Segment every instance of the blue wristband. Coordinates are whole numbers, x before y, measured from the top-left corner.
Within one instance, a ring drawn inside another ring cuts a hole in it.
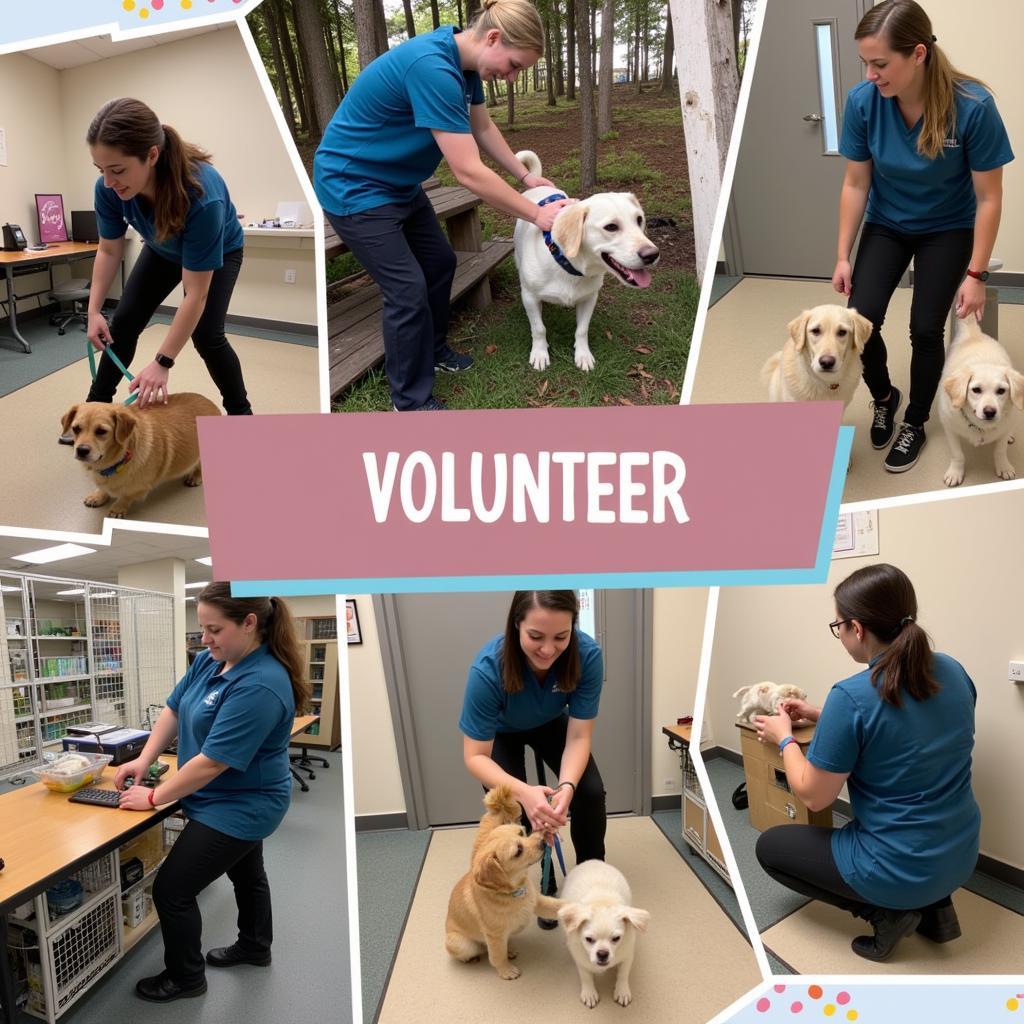
[[[795,741],[795,738],[791,735],[790,735],[783,738],[779,743],[779,750],[781,754],[788,744]]]

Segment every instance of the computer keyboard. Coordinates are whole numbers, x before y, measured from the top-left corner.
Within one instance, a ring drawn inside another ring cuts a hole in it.
[[[102,789],[94,787],[85,787],[74,792],[69,798],[69,802],[78,802],[115,808],[119,808],[120,793],[115,790]]]

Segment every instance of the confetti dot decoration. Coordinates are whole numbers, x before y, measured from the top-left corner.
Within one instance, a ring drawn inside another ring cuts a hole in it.
[[[850,1002],[850,997],[849,993],[845,991],[842,991],[837,994],[836,998],[836,1002],[841,1005],[844,1005]]]
[[[803,1011],[803,1003],[799,1001],[794,1001],[790,1008],[792,1013],[797,1014]]]
[[[192,6],[192,0],[181,0],[181,5],[182,9],[189,10]]]
[[[770,1009],[771,1004],[769,999],[762,997],[756,1002],[756,1011],[763,1013]]]
[[[164,6],[164,0],[151,0],[152,6],[154,10],[161,10]]]
[[[857,1011],[851,1008],[846,1015],[847,1020],[852,1021],[856,1021],[858,1017]]]
[[[811,998],[816,1000],[821,998],[823,994],[823,991],[821,987],[817,985],[811,985],[808,989],[808,996]]]
[[[130,12],[135,9],[135,0],[123,0],[122,6],[125,11]]]
[[[145,19],[149,17],[149,10],[144,7],[139,10],[139,14],[140,18]]]
[[[1007,1010],[1012,1012],[1017,1010],[1019,1006],[1018,1000],[1014,998],[1007,999],[1006,1006]]]
[[[781,993],[785,991],[786,986],[783,984],[775,984],[774,989],[777,993]]]
[[[823,1012],[825,1016],[829,1017],[833,1016],[836,1010],[835,1004],[830,1003],[826,1003],[823,1008]]]

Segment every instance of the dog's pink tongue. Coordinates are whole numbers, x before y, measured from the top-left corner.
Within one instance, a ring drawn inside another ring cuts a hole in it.
[[[631,268],[628,272],[631,280],[638,288],[647,288],[651,282],[652,276],[650,271],[646,269],[631,270]]]

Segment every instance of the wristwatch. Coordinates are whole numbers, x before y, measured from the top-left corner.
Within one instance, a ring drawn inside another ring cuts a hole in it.
[[[990,276],[989,271],[985,270],[978,272],[968,268],[966,272],[967,276],[986,283]]]
[[[174,359],[161,353],[157,353],[155,360],[160,366],[166,369],[172,368],[175,364]]]

